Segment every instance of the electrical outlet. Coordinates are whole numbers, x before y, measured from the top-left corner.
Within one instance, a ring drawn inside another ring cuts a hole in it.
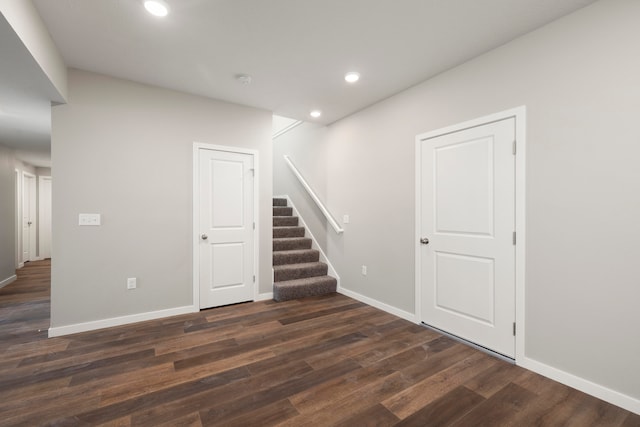
[[[367,274],[367,267],[366,265],[362,265],[362,267],[361,271],[362,275],[366,276]]]
[[[345,214],[344,216],[343,214],[343,224],[348,224],[350,222],[350,218],[349,215]]]
[[[131,290],[137,288],[137,279],[135,278],[127,278],[127,289]]]

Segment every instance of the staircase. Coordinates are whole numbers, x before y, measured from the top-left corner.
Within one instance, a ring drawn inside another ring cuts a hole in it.
[[[328,265],[319,261],[320,254],[318,250],[312,249],[312,240],[305,237],[305,228],[298,225],[298,217],[293,216],[293,209],[287,206],[287,199],[281,198],[273,198],[273,256],[274,284],[273,299],[277,301],[283,301],[311,296],[323,295],[336,292],[337,280],[327,275]]]

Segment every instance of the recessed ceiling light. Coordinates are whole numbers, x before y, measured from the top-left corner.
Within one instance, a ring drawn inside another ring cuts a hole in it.
[[[319,118],[321,115],[322,114],[320,110],[314,110],[310,112],[310,116],[314,118]]]
[[[360,78],[360,74],[357,72],[348,72],[345,76],[344,78],[346,82],[350,83],[354,83],[358,81]]]
[[[144,0],[144,6],[148,12],[155,16],[162,17],[166,16],[169,12],[169,8],[166,2],[162,0]]]

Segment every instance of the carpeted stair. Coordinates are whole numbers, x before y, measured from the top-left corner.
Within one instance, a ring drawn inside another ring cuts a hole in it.
[[[327,275],[328,265],[319,261],[319,251],[312,249],[312,240],[305,237],[305,228],[298,225],[298,218],[293,216],[292,208],[287,206],[287,199],[281,198],[273,198],[273,252],[274,286],[273,298],[277,301],[283,301],[310,296],[322,295],[336,292],[337,280]]]

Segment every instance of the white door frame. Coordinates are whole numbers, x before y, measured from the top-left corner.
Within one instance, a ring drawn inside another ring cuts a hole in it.
[[[52,234],[51,220],[52,214],[52,186],[52,180],[51,176],[38,176],[38,244],[38,258],[40,259],[51,258]],[[48,217],[49,228],[48,233],[43,233],[43,218]],[[44,242],[48,244],[49,250],[47,254],[43,253]],[[49,186],[47,190],[43,190],[45,187],[44,182],[49,181]],[[50,200],[49,204],[44,203],[45,200]]]
[[[415,167],[416,172],[415,189],[415,227],[416,233],[414,245],[415,251],[415,313],[417,322],[421,323],[421,272],[420,267],[421,253],[418,232],[421,227],[421,180],[422,170],[421,141],[498,121],[514,117],[515,123],[516,150],[515,163],[515,225],[516,231],[515,276],[515,315],[517,331],[515,338],[515,360],[518,365],[525,359],[525,256],[526,241],[525,202],[526,131],[526,106],[521,106],[515,108],[425,133],[416,136]]]
[[[24,267],[24,263],[22,261],[22,192],[22,177],[20,172],[18,169],[14,169],[15,173],[15,252],[15,261],[16,269]]]
[[[260,228],[259,213],[259,154],[257,150],[247,149],[229,146],[225,146],[195,142],[193,144],[193,212],[192,235],[193,282],[193,311],[200,311],[200,285],[199,280],[200,265],[199,248],[200,240],[199,236],[200,232],[200,198],[199,179],[200,175],[199,160],[199,151],[203,149],[244,154],[252,155],[254,160],[253,213],[255,224],[255,230],[253,240],[254,253],[253,268],[256,279],[253,285],[253,301],[258,300],[260,286],[259,271],[259,232]]]
[[[21,201],[21,243],[22,241],[21,263],[23,264],[28,261],[34,261],[38,260],[36,253],[38,244],[37,237],[38,218],[37,205],[38,200],[37,197],[37,182],[36,175],[22,170]],[[25,203],[29,205],[29,214],[32,224],[29,231],[29,260],[24,260],[24,233],[22,232],[24,229],[24,212]],[[26,184],[25,183],[27,178],[32,180],[28,190],[29,194],[28,200],[26,200],[25,195]]]

